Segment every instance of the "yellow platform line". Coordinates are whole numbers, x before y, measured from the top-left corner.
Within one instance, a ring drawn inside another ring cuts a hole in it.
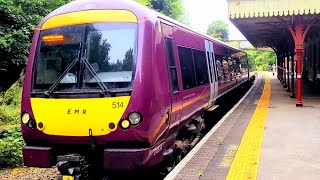
[[[257,179],[257,175],[258,165],[261,147],[263,136],[265,123],[267,118],[268,110],[270,99],[270,90],[271,92],[270,80],[267,73],[264,71],[265,83],[263,92],[256,109],[248,126],[244,134],[237,152],[235,157],[230,168],[229,172],[227,176],[227,180],[240,180],[253,179]]]

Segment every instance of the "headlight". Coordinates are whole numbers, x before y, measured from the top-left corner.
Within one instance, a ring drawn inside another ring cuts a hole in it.
[[[21,120],[23,124],[27,124],[29,122],[30,118],[30,116],[28,112],[24,112],[21,117]]]
[[[120,121],[120,125],[122,129],[126,130],[130,127],[130,123],[129,120],[123,119],[124,120]]]
[[[34,119],[30,119],[28,123],[28,127],[30,128],[34,128],[36,125],[36,123]]]
[[[142,118],[140,114],[136,112],[133,112],[129,114],[129,119],[132,125],[137,125],[141,122]]]

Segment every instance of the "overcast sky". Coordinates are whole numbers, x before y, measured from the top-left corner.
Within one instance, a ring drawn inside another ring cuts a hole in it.
[[[223,20],[228,23],[229,27],[230,34],[229,37],[230,40],[240,40],[245,39],[245,38],[229,20],[228,17],[228,5],[226,0],[183,0],[184,2],[184,6],[188,17],[189,23],[190,26],[204,33],[205,33],[207,29],[209,24],[214,20]]]

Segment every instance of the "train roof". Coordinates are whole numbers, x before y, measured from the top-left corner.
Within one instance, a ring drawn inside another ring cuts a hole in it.
[[[175,25],[197,34],[205,38],[214,42],[215,44],[231,50],[235,53],[243,52],[243,51],[228,44],[217,39],[211,37],[198,31],[193,29],[182,23],[175,20],[156,11],[140,4],[133,0],[75,0],[59,8],[52,12],[42,20],[42,22],[38,25],[40,26],[48,19],[53,16],[70,12],[98,9],[121,9],[121,10],[125,9],[133,12],[139,20],[151,19],[150,20],[158,18],[165,20]]]
[[[243,52],[243,51],[237,48],[232,46],[227,43],[212,37],[198,31],[180,22],[162,14],[158,12],[151,9],[151,10],[155,12],[155,13],[158,17],[159,18],[164,20],[169,21],[169,22],[193,32],[202,36],[205,37],[205,38],[213,41],[219,45],[225,47],[225,48],[229,48],[237,52]]]

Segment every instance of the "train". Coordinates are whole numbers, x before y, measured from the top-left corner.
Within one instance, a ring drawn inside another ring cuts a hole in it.
[[[34,33],[24,80],[21,111],[21,127],[25,144],[22,149],[24,165],[32,167],[51,167],[56,164],[63,175],[87,177],[83,174],[93,161],[104,170],[127,171],[143,168],[149,168],[161,164],[169,171],[179,161],[186,151],[195,145],[202,138],[202,131],[205,126],[203,117],[205,113],[215,108],[215,101],[224,94],[246,82],[252,75],[246,53],[223,42],[198,32],[174,20],[133,1],[125,0],[75,0],[53,11],[40,22]]]

